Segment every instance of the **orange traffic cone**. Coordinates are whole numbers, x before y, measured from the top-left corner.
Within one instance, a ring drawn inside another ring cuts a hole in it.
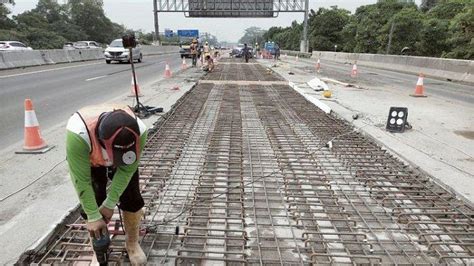
[[[353,78],[356,78],[358,74],[358,72],[356,62],[355,62],[352,69],[351,73],[351,77]]]
[[[317,73],[320,73],[320,59],[318,59],[316,65],[316,69]]]
[[[39,123],[36,116],[31,99],[25,99],[24,105],[25,107],[25,113],[24,136],[24,142],[23,151],[15,152],[18,154],[39,154],[44,153],[48,151],[55,146],[48,146],[42,137],[40,132]]]
[[[136,86],[136,90],[139,97],[143,96],[140,91],[140,88],[138,84],[138,80],[136,77],[135,80],[137,80],[137,83],[135,84],[133,76],[133,75],[132,73],[131,84],[131,88],[129,97],[135,97],[135,88]]]
[[[188,68],[185,58],[183,58],[182,62],[181,69],[184,70]]]
[[[166,63],[164,76],[166,77],[164,78],[171,78],[172,76],[172,74],[168,63]]]
[[[415,97],[427,97],[424,93],[424,75],[421,73],[420,72],[418,80],[416,85],[415,92],[414,94],[410,94],[410,96]]]

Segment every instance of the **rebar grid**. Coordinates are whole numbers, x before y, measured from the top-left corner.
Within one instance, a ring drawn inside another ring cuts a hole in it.
[[[241,59],[242,62],[234,62],[240,59],[221,59],[222,64],[217,64],[214,71],[210,73],[203,78],[205,80],[225,80],[230,81],[234,80],[257,81],[271,81],[282,80],[274,75],[273,75],[271,70],[267,69],[261,65],[256,63],[251,63],[247,64]]]
[[[427,176],[402,163],[342,120],[322,112],[288,86],[272,85],[245,85],[237,84],[201,84],[189,92],[157,126],[157,130],[152,134],[143,154],[140,168],[142,192],[146,202],[146,213],[143,225],[145,231],[141,243],[150,263],[190,265],[249,265],[370,264],[474,264],[473,208],[436,184]],[[82,221],[78,219],[58,240],[39,261],[43,263],[66,263],[90,260],[91,252],[87,248],[88,239]],[[221,64],[220,73],[206,76],[208,80],[279,80],[264,69],[255,65],[233,64]],[[123,236],[119,232],[113,241],[113,260],[119,262],[124,260]],[[332,141],[334,147],[326,148],[327,141]]]

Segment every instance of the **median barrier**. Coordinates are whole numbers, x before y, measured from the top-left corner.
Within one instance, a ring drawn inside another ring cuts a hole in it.
[[[102,49],[78,49],[74,50],[53,49],[49,50],[16,51],[0,52],[0,69],[4,69],[51,64],[75,62],[94,60],[100,60],[104,58]],[[141,47],[143,56],[166,54],[179,53],[179,46],[162,46],[142,45]]]
[[[297,56],[297,54],[299,58],[310,58],[312,57],[312,53],[305,53],[297,51],[285,50],[280,50],[280,55],[287,54],[285,55],[293,56]]]
[[[354,63],[356,60],[358,65],[378,68],[413,74],[417,74],[422,73],[430,77],[446,79],[471,83],[474,83],[474,60],[466,60],[439,58],[411,56],[370,54],[334,52],[313,51],[313,58],[317,59],[334,61],[342,63]]]
[[[44,58],[46,63],[49,64],[66,63],[70,61],[68,59],[67,57],[66,50],[58,49],[54,49],[52,50],[42,50],[43,55],[44,53]]]
[[[35,51],[37,50],[32,51],[28,50],[29,51],[15,51],[1,52],[3,57],[4,65],[8,68],[16,68],[30,66],[35,66],[42,65],[46,64],[46,63],[42,55],[41,51]]]

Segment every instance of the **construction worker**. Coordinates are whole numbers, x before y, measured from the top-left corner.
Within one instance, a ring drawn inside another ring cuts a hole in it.
[[[260,58],[260,47],[259,43],[256,43],[255,45],[256,51],[256,55],[257,59]]]
[[[208,55],[207,57],[206,55],[205,61],[206,59],[206,64],[203,68],[204,71],[209,72],[213,72],[213,71],[215,67],[214,61],[210,55]]]
[[[143,122],[138,118],[128,106],[112,105],[87,106],[75,113],[69,120],[67,126],[66,144],[67,160],[73,185],[78,195],[82,210],[81,214],[86,221],[86,225],[91,238],[98,239],[103,235],[108,234],[106,224],[111,220],[116,204],[123,212],[123,222],[126,239],[125,247],[132,265],[146,265],[146,257],[138,242],[140,221],[143,214],[142,208],[145,204],[139,190],[139,179],[138,166],[140,155],[147,138],[147,129]],[[112,179],[109,192],[105,192],[108,179]],[[96,262],[96,256],[93,256],[93,263]]]
[[[208,42],[206,41],[204,46],[203,48],[204,58],[206,58],[209,54],[210,56],[210,48]]]
[[[192,66],[195,67],[196,67],[197,63],[198,51],[198,43],[197,39],[193,39],[192,43],[190,47],[192,59]]]
[[[250,52],[250,50],[246,43],[245,42],[244,47],[242,50],[243,55],[241,55],[245,58],[245,62],[248,63],[249,61],[250,55],[251,57]]]

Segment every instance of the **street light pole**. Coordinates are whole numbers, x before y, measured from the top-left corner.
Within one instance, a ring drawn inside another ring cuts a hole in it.
[[[155,32],[154,36],[156,41],[159,46],[160,44],[159,29],[158,14],[158,10],[157,1],[159,0],[153,0],[154,12],[154,24]]]
[[[301,52],[308,52],[308,30],[308,24],[309,6],[309,0],[305,0],[305,5],[304,20],[303,39],[303,43],[300,48]]]

